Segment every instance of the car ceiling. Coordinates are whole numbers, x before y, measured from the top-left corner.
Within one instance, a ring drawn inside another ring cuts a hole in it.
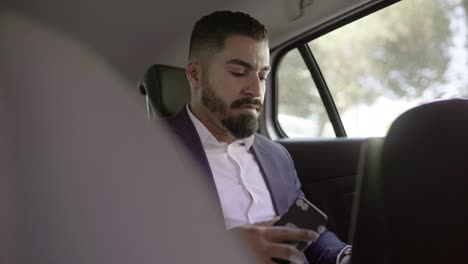
[[[237,10],[249,13],[266,25],[270,33],[270,47],[277,46],[286,40],[307,30],[331,18],[369,1],[370,0],[312,0],[312,4],[303,10],[303,14],[297,20],[288,21],[285,10],[285,2],[301,2],[301,0],[239,0],[219,1],[213,0],[179,1],[175,0],[169,1],[136,0],[132,1],[114,0],[83,0],[79,1],[63,0],[47,0],[39,1],[17,0],[6,0],[7,9],[25,16],[29,17],[84,43],[116,68],[130,81],[137,81],[148,66],[155,63],[182,67],[186,64],[188,44],[191,28],[194,22],[202,16],[216,10]]]

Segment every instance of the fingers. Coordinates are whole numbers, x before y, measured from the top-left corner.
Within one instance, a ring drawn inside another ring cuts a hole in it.
[[[311,230],[294,228],[282,227],[270,227],[264,228],[263,232],[266,239],[273,242],[294,241],[315,241],[319,238],[319,234]]]
[[[275,218],[273,220],[253,225],[247,225],[236,227],[233,231],[241,235],[251,245],[259,260],[265,263],[278,264],[271,260],[271,258],[283,259],[295,264],[300,264],[304,263],[305,257],[296,247],[290,244],[281,243],[287,241],[296,241],[313,242],[317,240],[319,236],[319,234],[311,230],[294,228],[281,226],[267,226],[275,221]]]
[[[255,225],[262,226],[273,226],[280,218],[281,217],[277,216],[276,217],[272,219],[267,221],[259,222],[255,223]]]
[[[294,264],[302,264],[305,262],[305,258],[304,254],[291,245],[275,243],[271,243],[267,249],[267,255],[276,258],[280,259],[287,260]]]

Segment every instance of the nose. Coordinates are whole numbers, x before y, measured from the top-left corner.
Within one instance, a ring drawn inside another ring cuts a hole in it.
[[[245,90],[244,88],[244,93],[246,96],[255,97],[263,97],[263,94],[265,89],[265,85],[264,81],[261,80],[259,76],[252,76],[252,77],[249,81],[248,85]]]

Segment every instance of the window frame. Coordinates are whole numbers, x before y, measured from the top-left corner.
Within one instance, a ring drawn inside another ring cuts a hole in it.
[[[267,135],[272,139],[285,138],[289,138],[286,133],[282,129],[278,119],[278,96],[279,92],[278,85],[278,72],[280,64],[285,55],[290,51],[297,48],[301,55],[316,85],[321,99],[334,130],[337,138],[346,138],[347,134],[342,122],[340,116],[322,73],[319,65],[315,59],[308,43],[332,31],[401,1],[402,0],[374,0],[357,7],[317,26],[282,44],[277,46],[270,51],[271,54],[272,70],[268,80],[269,93],[267,93],[265,100],[265,108],[260,132]]]

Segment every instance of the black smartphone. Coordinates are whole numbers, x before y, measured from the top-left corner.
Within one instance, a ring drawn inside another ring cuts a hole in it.
[[[328,219],[325,213],[324,213],[310,202],[303,197],[299,197],[290,207],[286,213],[281,217],[279,221],[275,223],[275,226],[285,226],[293,228],[309,229],[321,234],[326,231],[326,227]],[[301,241],[283,241],[286,243],[294,245],[297,249],[303,252],[308,246],[309,244],[305,242]],[[289,261],[273,258],[274,261],[281,264],[285,264],[290,263]]]

